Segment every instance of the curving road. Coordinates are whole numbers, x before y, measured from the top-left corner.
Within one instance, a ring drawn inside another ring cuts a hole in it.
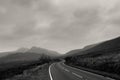
[[[65,65],[63,62],[59,62],[61,63],[56,63],[52,64],[49,68],[49,73],[51,80],[115,80],[113,79],[99,75],[93,73],[78,69]]]

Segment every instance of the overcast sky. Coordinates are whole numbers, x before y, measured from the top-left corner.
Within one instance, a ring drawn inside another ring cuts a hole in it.
[[[89,44],[91,44],[110,39],[117,37],[120,35],[120,0],[0,0],[0,51],[5,51],[14,50],[21,47],[29,47],[36,46],[45,48],[57,51],[63,53],[64,53],[70,50],[75,49],[81,48]]]

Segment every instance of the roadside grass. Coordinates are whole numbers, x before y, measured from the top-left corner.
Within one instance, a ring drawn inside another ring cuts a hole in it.
[[[16,75],[14,77],[6,79],[4,80],[50,80],[49,73],[48,71],[50,63],[47,63],[33,68],[31,69],[25,70],[22,74]]]
[[[120,76],[116,74],[109,73],[101,71],[88,68],[80,66],[72,65],[74,64],[64,63],[67,65],[75,68],[84,70],[90,72],[100,75],[101,75],[107,78],[111,78],[111,80],[120,80]]]
[[[48,68],[51,63],[60,61],[59,59],[50,57],[45,55],[43,55],[38,59],[40,60],[34,61],[17,61],[5,63],[5,62],[0,63],[0,80],[48,80],[50,79],[49,76]]]

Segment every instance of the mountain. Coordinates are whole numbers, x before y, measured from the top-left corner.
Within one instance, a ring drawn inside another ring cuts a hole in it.
[[[87,50],[90,52],[96,51],[109,50],[113,50],[120,49],[120,37],[117,38],[103,42],[96,46],[91,49]]]
[[[14,52],[1,52],[0,54],[0,58],[8,55],[8,54],[12,54]]]
[[[65,54],[65,56],[80,55],[85,54],[83,52],[94,47],[98,45],[99,43],[96,44],[94,44],[86,46],[82,49],[78,49],[72,50]]]
[[[66,64],[72,65],[73,66],[79,68],[83,67],[89,70],[99,74],[99,73],[105,76],[108,76],[113,78],[117,80],[120,80],[120,76],[119,78],[120,72],[120,37],[117,38],[109,40],[103,42],[98,44],[85,47],[86,48],[81,50],[81,49],[77,50],[77,52],[75,51],[72,52],[71,50],[72,53],[68,53],[66,57],[64,58],[66,62]],[[71,54],[73,55],[68,55]]]
[[[33,47],[26,52],[31,53],[43,54],[53,57],[59,56],[60,54],[58,52],[46,49],[37,47]]]
[[[27,61],[38,60],[41,56],[45,55],[43,56],[47,56],[51,57],[51,58],[60,56],[60,54],[54,51],[49,50],[37,47],[32,47],[31,49],[23,48],[21,48],[8,54],[7,52],[7,55],[0,58],[0,63],[3,62],[1,63],[5,62],[9,62],[14,61],[12,62],[17,61]]]
[[[20,48],[14,52],[19,52],[24,53],[28,51],[30,49],[26,48]]]
[[[0,58],[11,54],[20,53],[24,53],[28,51],[30,49],[26,48],[19,48],[19,49],[15,51],[3,52],[0,53]]]
[[[39,59],[41,55],[40,54],[32,53],[15,53],[8,55],[0,58],[0,63],[9,62],[23,61],[29,61],[38,60]]]
[[[68,57],[69,56],[75,55],[73,56],[78,55],[80,55],[92,53],[99,52],[108,52],[120,50],[120,37],[110,40],[99,43],[87,46],[85,48],[81,49],[73,50],[67,53]]]

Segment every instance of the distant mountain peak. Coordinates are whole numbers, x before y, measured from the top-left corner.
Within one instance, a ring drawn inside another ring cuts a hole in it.
[[[34,46],[30,48],[28,52],[37,52],[38,53],[45,50],[49,51],[46,49]]]
[[[32,45],[31,49],[34,48],[32,49],[36,48],[40,48],[41,47],[33,46]]]
[[[26,48],[22,47],[24,48],[18,48],[20,49],[16,50],[16,52],[20,52],[24,53],[28,51],[30,49]]]
[[[43,56],[48,56],[52,58],[54,58],[60,56],[60,54],[54,51],[42,48],[34,46],[29,49],[27,48],[21,48],[17,50],[10,53],[9,52],[5,54],[8,54],[7,55],[0,58],[0,61],[4,62],[5,60],[5,62],[12,61],[29,61],[38,60],[41,56],[45,55]],[[2,53],[4,54],[6,53]]]
[[[42,48],[34,46],[26,52],[30,53],[34,53],[43,54],[51,56],[56,56],[61,55],[59,53],[54,51]]]

